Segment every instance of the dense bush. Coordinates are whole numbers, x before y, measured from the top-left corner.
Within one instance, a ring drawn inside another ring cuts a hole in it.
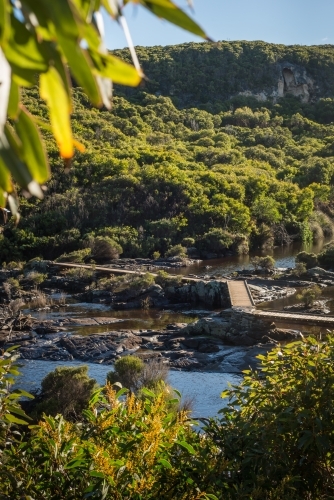
[[[45,137],[50,157],[53,176],[48,185],[48,194],[42,202],[22,199],[22,221],[17,229],[8,224],[0,238],[0,261],[27,259],[37,255],[50,259],[82,249],[91,239],[92,259],[103,262],[118,255],[126,257],[148,257],[159,251],[162,256],[175,245],[193,246],[203,253],[247,252],[249,243],[254,247],[285,243],[279,234],[297,235],[305,241],[333,234],[333,144],[334,128],[329,122],[330,110],[334,110],[333,98],[327,98],[304,103],[294,96],[286,96],[275,104],[268,100],[259,103],[253,96],[237,95],[246,88],[257,93],[277,85],[277,67],[288,59],[304,66],[317,82],[322,81],[318,92],[329,92],[330,78],[323,75],[333,72],[332,49],[324,47],[319,60],[314,48],[273,46],[259,42],[222,42],[215,48],[196,44],[165,48],[138,48],[144,66],[152,76],[144,92],[116,91],[112,113],[91,109],[81,89],[74,89],[73,127],[76,137],[85,145],[86,151],[75,156],[68,176],[64,178],[62,165],[49,136]],[[33,87],[24,93],[25,104],[31,112],[46,118],[45,110],[36,91]],[[257,71],[249,72],[249,61],[256,62]],[[177,76],[188,68],[182,81]],[[234,244],[241,235],[244,239],[241,244]],[[202,86],[209,74],[210,84]],[[97,241],[94,250],[92,239],[103,238]],[[203,71],[198,71],[197,59]],[[215,97],[207,102],[209,94]],[[195,88],[195,95],[188,91]],[[163,95],[154,95],[159,90]]]

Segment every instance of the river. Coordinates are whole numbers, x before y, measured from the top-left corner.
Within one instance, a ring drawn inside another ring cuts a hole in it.
[[[219,397],[221,392],[227,389],[229,383],[236,384],[240,381],[240,377],[233,374],[202,372],[184,372],[171,370],[169,374],[169,384],[180,391],[184,399],[192,401],[193,417],[211,417],[216,415],[219,410],[227,403]],[[41,380],[51,371],[57,366],[79,366],[84,364],[76,361],[68,362],[70,363],[60,362],[54,363],[49,361],[33,360],[32,361],[20,360],[21,365],[20,369],[21,375],[18,379],[17,386],[28,391],[35,390],[39,388]],[[85,363],[89,368],[89,375],[95,379],[101,386],[105,383],[107,372],[111,370],[110,366],[89,363]]]
[[[255,256],[272,255],[276,262],[276,268],[295,268],[295,256],[301,251],[305,251],[317,254],[321,252],[325,244],[332,240],[327,238],[318,241],[312,244],[304,244],[300,242],[295,242],[285,246],[275,248],[271,251],[259,252],[252,252],[248,255],[232,256],[216,259],[206,260],[197,262],[190,266],[171,271],[176,274],[181,274],[185,276],[191,274],[199,276],[208,275],[226,275],[243,269],[248,270],[254,269],[250,261]]]
[[[90,334],[107,332],[111,329],[141,329],[146,330],[163,328],[169,323],[194,321],[197,315],[193,312],[187,314],[170,311],[146,310],[111,311],[109,306],[101,304],[69,303],[67,307],[55,313],[51,312],[33,313],[41,319],[53,318],[58,316],[85,317],[110,316],[122,321],[118,323],[96,327],[73,327],[69,329],[70,333]],[[185,398],[193,400],[193,416],[198,417],[207,417],[216,415],[218,411],[224,404],[220,397],[220,393],[227,388],[229,383],[237,384],[241,377],[233,374],[205,372],[184,372],[171,370],[169,377],[170,384],[181,392]],[[194,274],[198,276],[207,275],[225,275],[243,269],[252,269],[250,262],[252,255],[236,256],[198,262],[191,266],[171,271],[184,275]],[[21,371],[22,375],[18,381],[19,386],[29,391],[38,388],[42,379],[57,366],[65,365],[78,365],[83,364],[75,361],[66,363],[34,360],[35,361],[22,361]],[[296,254],[303,250],[319,254],[327,240],[322,240],[313,245],[303,245],[299,243],[295,243],[288,246],[276,248],[271,253],[276,261],[276,267],[290,268],[294,267]],[[96,379],[98,383],[103,384],[110,367],[97,364],[88,363],[90,376]],[[286,305],[295,302],[295,297],[281,300],[269,304],[263,308],[282,308]],[[331,290],[324,289],[323,294],[328,297],[333,296],[334,288],[330,286]],[[334,313],[334,300],[331,306],[331,312]]]

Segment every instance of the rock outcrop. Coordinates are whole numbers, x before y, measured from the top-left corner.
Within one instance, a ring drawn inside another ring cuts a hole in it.
[[[300,335],[298,331],[289,329],[278,329],[272,321],[256,315],[253,309],[231,308],[206,318],[202,318],[197,321],[186,326],[180,333],[193,336],[200,335],[206,335],[221,339],[225,344],[243,346],[251,346],[272,340],[277,341],[291,340],[296,338]]]

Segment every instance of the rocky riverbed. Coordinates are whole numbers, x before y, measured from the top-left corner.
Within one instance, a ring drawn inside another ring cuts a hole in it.
[[[69,361],[73,360],[110,365],[119,357],[128,354],[135,354],[145,359],[159,358],[173,369],[231,372],[238,373],[249,366],[256,366],[256,354],[266,351],[278,342],[299,338],[299,331],[279,328],[271,322],[261,319],[250,310],[230,309],[227,279],[215,279],[211,277],[187,283],[161,286],[155,283],[147,286],[111,290],[99,289],[97,279],[67,275],[55,270],[51,263],[38,263],[46,273],[42,292],[28,282],[28,277],[21,280],[24,286],[15,290],[8,287],[8,277],[19,276],[11,271],[3,270],[0,279],[3,283],[2,298],[4,304],[0,313],[0,348],[4,349],[17,344],[22,358],[30,360]],[[122,329],[121,319],[109,315],[101,316],[73,317],[59,313],[54,317],[42,320],[36,316],[36,310],[55,311],[64,306],[67,298],[63,297],[61,305],[52,299],[53,295],[64,290],[82,290],[72,295],[72,299],[101,304],[109,308],[109,312],[143,307],[187,311],[196,305],[208,309],[197,315],[201,318],[191,324],[179,323],[168,324],[165,328],[140,329]],[[255,274],[248,274],[247,279],[255,303],[267,302],[293,295],[298,287],[304,287],[316,282],[324,287],[334,281],[334,274],[315,268],[302,280],[290,274],[281,274],[278,279],[260,277]],[[44,303],[30,309],[30,313],[23,314],[21,309],[28,306],[38,293],[44,294]],[[82,327],[97,328],[98,332],[80,335]]]
[[[99,316],[83,318],[61,317],[51,320],[40,321],[30,315],[17,314],[15,318],[3,319],[0,337],[0,349],[5,349],[14,345],[19,346],[20,357],[29,360],[67,361],[75,360],[110,365],[121,356],[134,353],[145,360],[158,358],[172,368],[187,370],[203,370],[238,373],[249,366],[256,366],[255,356],[261,352],[265,352],[273,346],[275,341],[297,338],[298,332],[291,330],[283,330],[257,320],[249,312],[229,309],[218,313],[211,313],[190,324],[180,323],[169,324],[165,329],[155,330],[112,330],[112,326],[120,320],[116,318]],[[102,334],[81,335],[70,333],[69,329],[79,329],[84,326],[104,326],[108,330]]]

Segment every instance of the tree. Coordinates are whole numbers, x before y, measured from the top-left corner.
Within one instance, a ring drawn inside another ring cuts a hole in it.
[[[170,0],[99,0],[95,2],[88,0],[58,0],[53,2],[26,0],[15,2],[11,0],[1,0],[0,5],[0,195],[0,207],[5,207],[8,200],[12,212],[17,215],[18,204],[14,182],[30,194],[42,198],[44,194],[40,186],[49,179],[50,173],[44,146],[40,136],[39,126],[52,132],[63,158],[68,166],[76,148],[83,152],[84,147],[74,139],[71,128],[70,115],[72,106],[71,87],[71,76],[83,88],[92,104],[101,107],[111,108],[112,82],[124,85],[137,86],[144,76],[139,64],[123,14],[123,8],[129,3],[138,3],[154,14],[206,39],[204,31]],[[133,66],[108,53],[103,40],[104,27],[101,11],[103,7],[114,21],[118,21],[123,28],[127,38],[133,62]],[[41,98],[45,100],[49,111],[50,125],[33,117],[21,103],[20,94],[21,87],[33,87],[37,82],[39,76],[39,89]]]

